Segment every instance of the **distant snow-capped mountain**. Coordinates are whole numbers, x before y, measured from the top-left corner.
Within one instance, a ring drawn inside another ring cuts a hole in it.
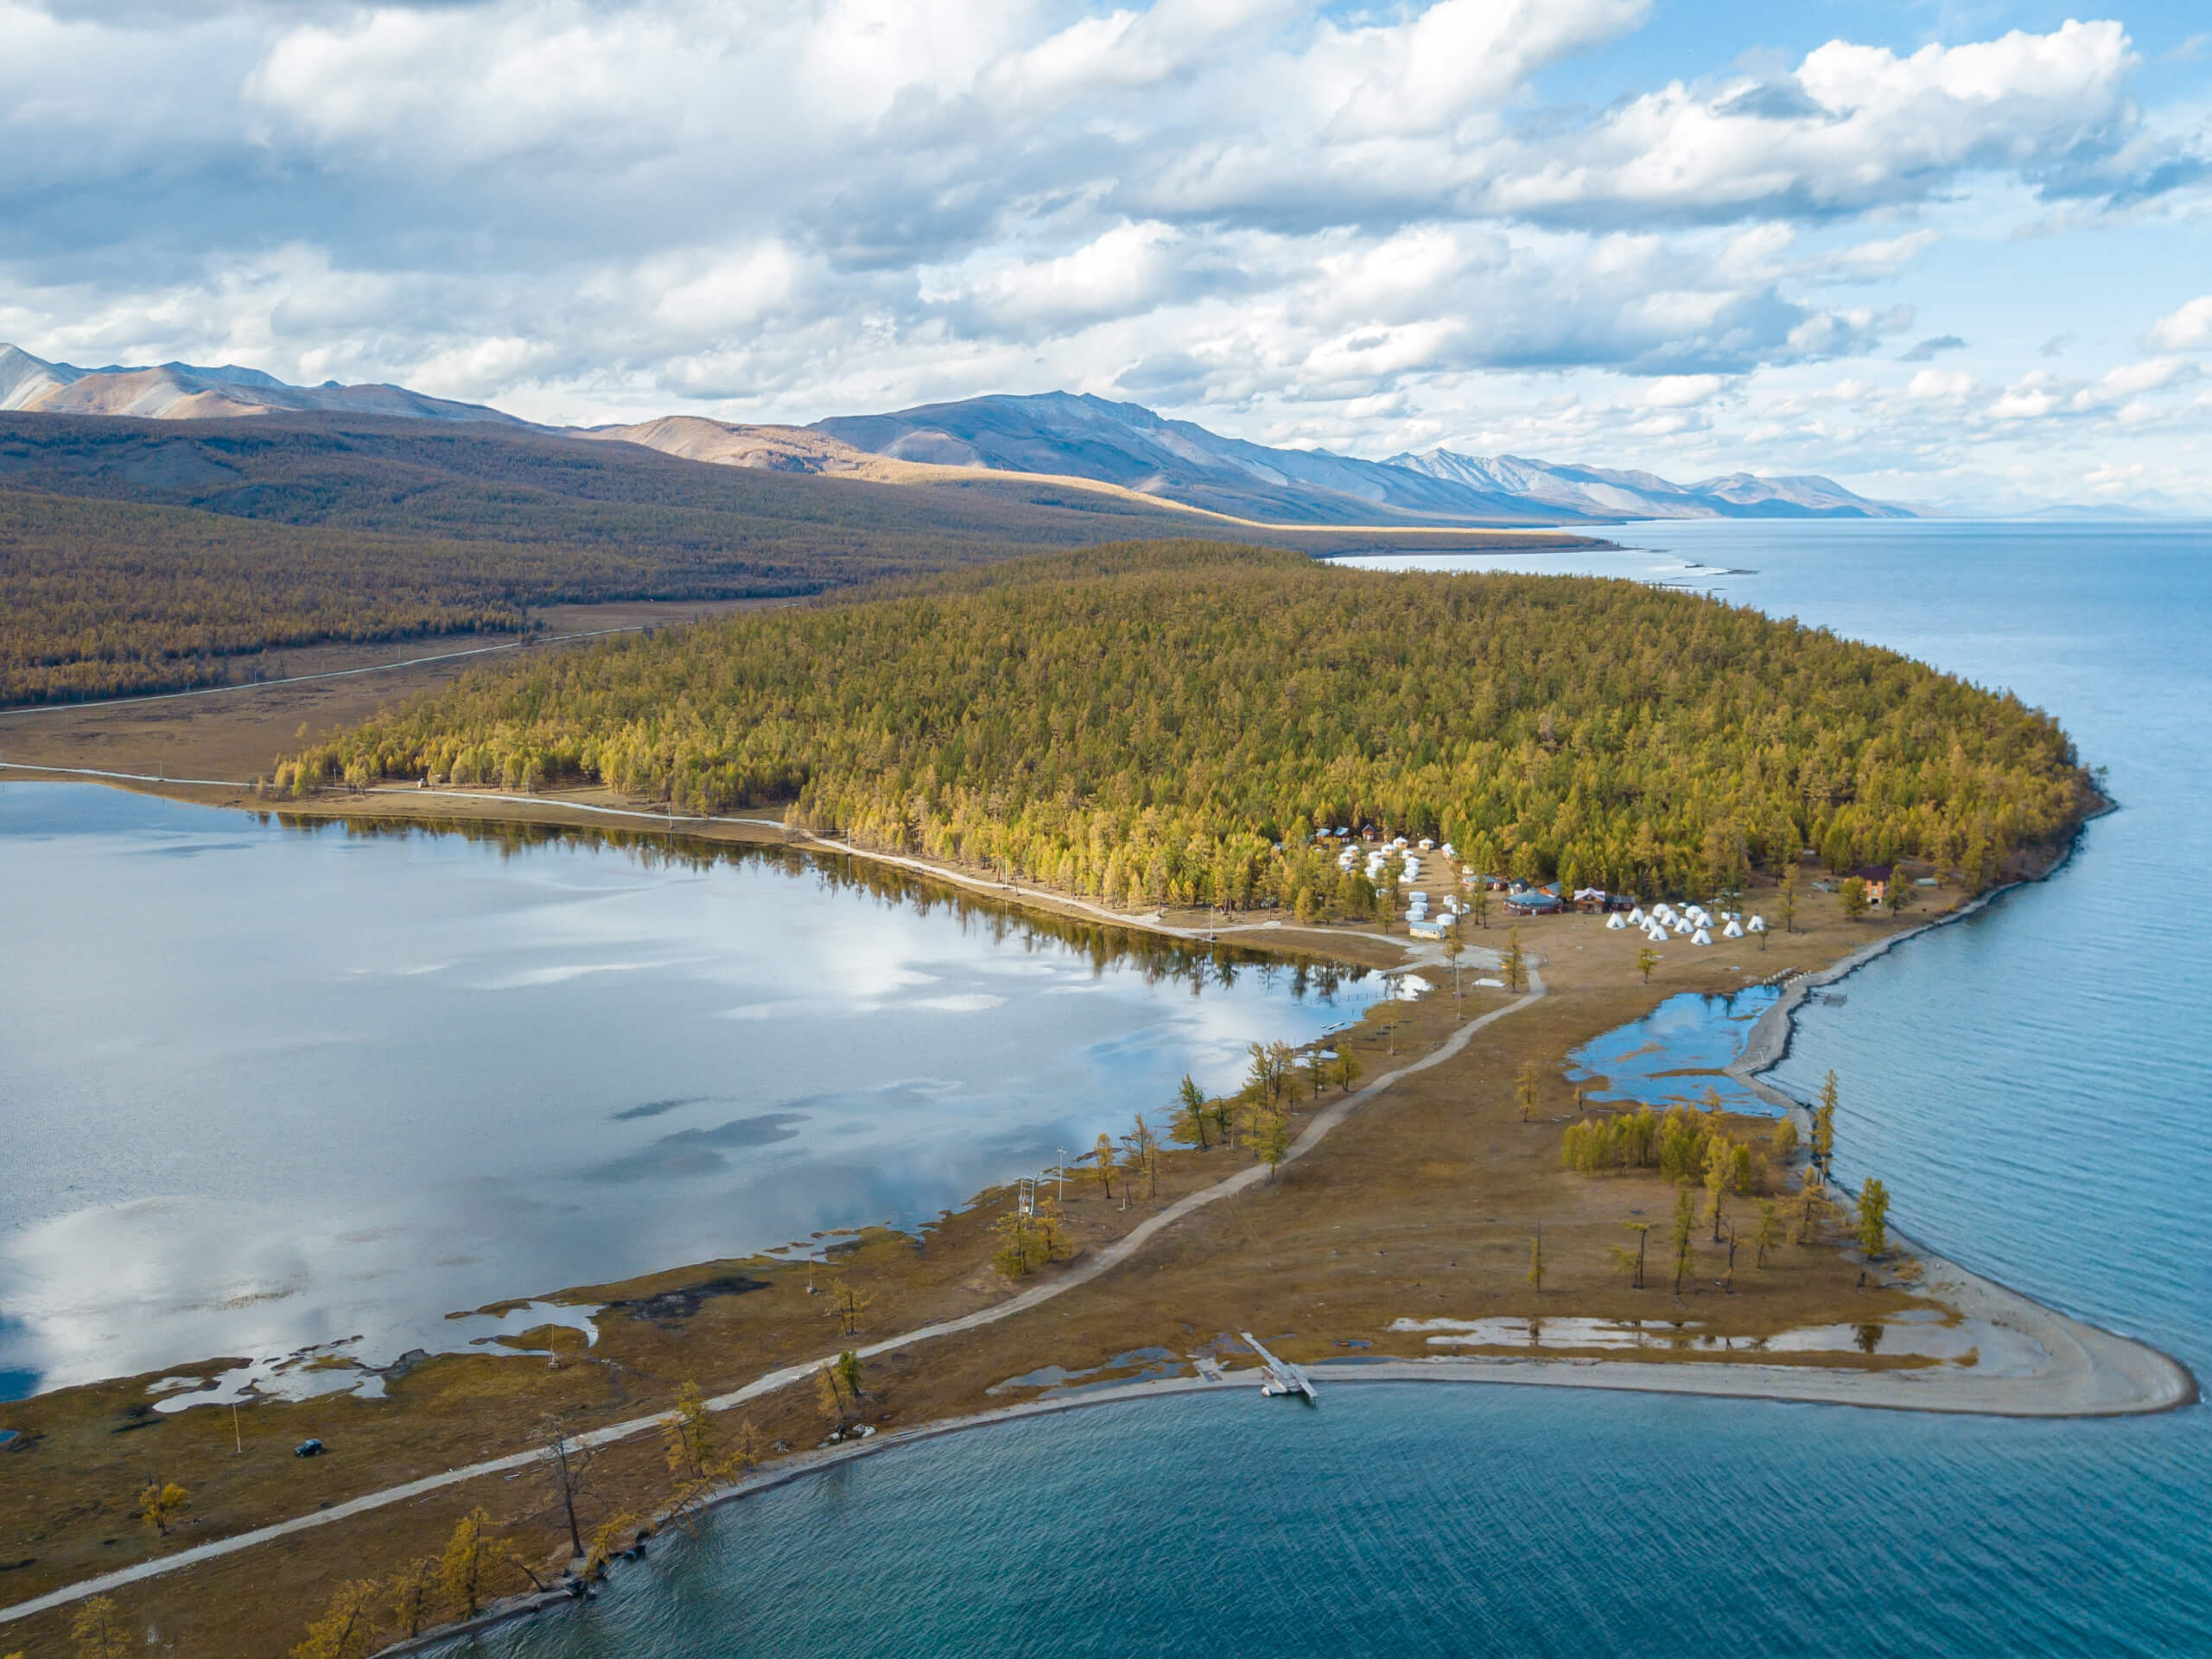
[[[1821,476],[1761,477],[1741,472],[1682,486],[1646,472],[1554,464],[1513,456],[1473,457],[1439,448],[1375,461],[1318,449],[1281,448],[1231,438],[1137,405],[1086,394],[990,395],[887,413],[829,417],[808,428],[741,427],[688,416],[573,434],[580,438],[619,439],[705,462],[876,476],[883,461],[1090,480],[1194,507],[1266,523],[1352,525],[1553,525],[1651,518],[1915,518],[1914,509],[1869,500]],[[83,369],[0,345],[0,410],[183,421],[291,412],[530,425],[489,406],[448,401],[391,385],[296,386],[256,369],[182,364]]]
[[[1650,473],[1548,463],[1515,456],[1475,457],[1439,448],[1421,454],[1402,453],[1385,463],[1467,486],[1487,493],[1594,517],[1637,518],[1803,517],[1895,518],[1920,516],[1910,508],[1869,499],[1817,474],[1767,478],[1740,472],[1680,486]]]
[[[453,402],[387,385],[294,386],[263,372],[233,365],[210,367],[173,362],[154,366],[111,365],[96,370],[45,361],[10,345],[0,344],[0,410],[156,419],[201,419],[289,411],[316,411],[433,420],[527,424],[490,407]]]

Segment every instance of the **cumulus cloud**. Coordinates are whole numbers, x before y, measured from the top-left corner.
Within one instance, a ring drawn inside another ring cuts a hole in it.
[[[2212,345],[2212,294],[2192,300],[2175,311],[2158,319],[2148,332],[2147,343],[2152,349],[2172,352],[2200,349]]]
[[[1895,290],[1957,233],[1949,205],[1983,188],[2088,221],[2162,199],[2201,174],[2201,122],[2137,106],[2137,56],[2120,23],[2094,21],[1900,50],[1840,39],[1752,70],[1718,41],[1711,76],[1643,88],[1595,111],[1550,97],[1577,54],[1656,27],[1648,0],[1419,0],[1360,11],[1299,0],[486,0],[474,3],[356,4],[350,0],[0,0],[0,337],[75,360],[242,359],[300,378],[392,378],[556,419],[697,408],[735,417],[798,418],[995,391],[1065,386],[1142,398],[1248,433],[1379,452],[1425,431],[1461,430],[1486,397],[1592,375],[1630,378],[1621,392],[1526,406],[1540,435],[1628,434],[1685,445],[1740,413],[1778,444],[1834,437],[1850,398],[1763,394],[1759,376],[1808,376],[1910,337],[1914,307]],[[1990,408],[2165,396],[2179,381],[2125,393],[2088,379],[2041,387],[2007,365],[1969,373]],[[2201,349],[2212,336],[2212,301],[2197,301],[2150,326],[2153,359]],[[1911,365],[1967,346],[1939,334],[1904,353]],[[1896,408],[1930,407],[1931,395],[1899,372]]]

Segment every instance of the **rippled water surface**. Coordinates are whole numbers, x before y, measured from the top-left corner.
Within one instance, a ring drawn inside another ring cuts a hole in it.
[[[2011,1422],[1751,1402],[1418,1385],[1336,1385],[1313,1412],[1253,1395],[1098,1408],[901,1449],[740,1505],[584,1610],[491,1637],[467,1650],[552,1659],[777,1654],[1764,1655],[2200,1655],[2212,1653],[2212,1421],[2203,1408],[2120,1421]],[[2212,998],[2212,803],[2202,721],[2212,677],[2212,539],[2203,527],[1994,526],[1934,524],[1649,525],[1624,535],[1647,548],[1598,560],[1606,573],[1671,580],[1891,645],[2053,709],[2108,776],[2122,811],[2092,826],[2060,875],[1886,957],[1848,982],[1848,1002],[1808,1009],[1780,1079],[1802,1094],[1832,1065],[1843,1081],[1839,1160],[1846,1179],[1880,1173],[1904,1230],[2033,1294],[2212,1366],[2212,1040],[2203,1011]]]
[[[1185,1070],[1217,1089],[1236,1082],[1250,1040],[1310,1038],[1353,1016],[1380,990],[1100,931],[1056,930],[776,850],[693,859],[554,837],[531,844],[443,835],[303,829],[77,785],[4,783],[0,801],[0,1397],[227,1354],[266,1362],[320,1343],[378,1362],[521,1328],[512,1319],[447,1320],[449,1312],[774,1245],[823,1228],[925,1220],[987,1185],[1038,1169],[1168,1096]],[[292,1368],[289,1385],[375,1387],[358,1373]]]

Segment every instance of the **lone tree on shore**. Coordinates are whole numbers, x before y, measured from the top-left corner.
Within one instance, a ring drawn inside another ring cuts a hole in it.
[[[1772,1156],[1778,1165],[1786,1166],[1794,1160],[1799,1147],[1799,1136],[1794,1116],[1786,1112],[1777,1122],[1771,1135]]]
[[[557,1414],[549,1414],[541,1419],[541,1459],[539,1472],[548,1493],[563,1517],[572,1544],[572,1559],[585,1556],[586,1550],[577,1512],[578,1502],[587,1495],[596,1450],[582,1441],[571,1437],[567,1423]]]
[[[1648,944],[1639,949],[1636,961],[1636,965],[1641,975],[1643,982],[1648,986],[1653,969],[1662,961],[1658,953]]]
[[[1886,1223],[1889,1198],[1885,1185],[1878,1178],[1869,1177],[1862,1187],[1857,1204],[1856,1230],[1862,1251],[1869,1259],[1878,1258],[1887,1251]]]
[[[687,1382],[681,1387],[674,1409],[661,1421],[664,1459],[671,1478],[671,1512],[680,1519],[700,1504],[715,1488],[757,1464],[759,1456],[758,1436],[749,1421],[740,1425],[736,1446],[725,1447],[721,1429],[696,1382]]]
[[[1835,1072],[1832,1068],[1826,1075],[1814,1114],[1812,1158],[1825,1179],[1833,1154],[1834,1144],[1834,1121],[1840,1096]]]
[[[842,1437],[849,1422],[857,1417],[861,1396],[860,1363],[855,1353],[846,1350],[835,1361],[823,1366],[817,1373],[817,1405],[834,1437]]]

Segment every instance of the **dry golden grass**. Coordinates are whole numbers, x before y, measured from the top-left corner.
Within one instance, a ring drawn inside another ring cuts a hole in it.
[[[1457,1058],[1395,1086],[1274,1182],[1200,1211],[1114,1271],[1011,1319],[870,1361],[867,1421],[893,1430],[1009,1402],[990,1387],[1046,1363],[1087,1370],[1137,1346],[1190,1350],[1215,1335],[1249,1327],[1294,1359],[1321,1359],[1361,1340],[1376,1354],[1424,1352],[1420,1338],[1388,1330],[1395,1318],[1510,1314],[1697,1320],[1706,1332],[1751,1336],[1805,1325],[1875,1320],[1910,1300],[1901,1287],[1859,1288],[1859,1263],[1836,1247],[1785,1248],[1764,1272],[1739,1255],[1732,1294],[1719,1289],[1720,1253],[1705,1245],[1678,1307],[1656,1240],[1648,1291],[1633,1291],[1607,1254],[1637,1211],[1662,1235],[1675,1190],[1655,1174],[1582,1177],[1559,1168],[1560,1133],[1575,1103],[1560,1071],[1567,1051],[1684,988],[1725,990],[1790,967],[1821,965],[1880,935],[1885,924],[1845,924],[1816,896],[1797,935],[1700,950],[1670,949],[1647,988],[1633,966],[1642,935],[1607,932],[1596,917],[1554,918],[1522,925],[1551,995],[1480,1033]],[[575,1300],[632,1302],[693,1288],[704,1294],[603,1315],[596,1350],[566,1329],[542,1332],[562,1359],[486,1354],[437,1357],[391,1384],[388,1398],[256,1404],[238,1414],[245,1452],[234,1452],[230,1413],[208,1408],[151,1418],[142,1378],[62,1391],[6,1408],[26,1440],[0,1459],[0,1596],[10,1602],[136,1560],[528,1446],[548,1412],[581,1430],[664,1409],[686,1380],[719,1392],[768,1370],[1002,1300],[1014,1288],[988,1266],[994,1221],[1011,1202],[999,1191],[914,1237],[875,1230],[842,1242],[834,1272],[874,1297],[857,1338],[842,1337],[802,1264],[768,1257],[692,1265],[617,1286],[579,1287]],[[178,1654],[283,1654],[336,1585],[435,1551],[459,1515],[484,1504],[536,1563],[556,1561],[565,1548],[543,1492],[530,1477],[488,1478],[130,1587],[117,1600]],[[1091,1252],[1179,1197],[1246,1164],[1247,1154],[1218,1148],[1165,1154],[1157,1190],[1123,1208],[1071,1181],[1066,1222],[1079,1249]],[[1346,1039],[1370,1079],[1444,1041],[1460,1019],[1500,1005],[1502,993],[1479,990],[1458,1005],[1448,992],[1392,1007],[1400,1021],[1393,1039],[1374,1015]],[[666,1483],[650,1438],[610,1451],[600,1463],[598,1506],[650,1510]],[[823,1433],[809,1391],[793,1387],[750,1414],[766,1440],[811,1447]],[[191,1490],[190,1523],[159,1541],[137,1520],[136,1493],[155,1474]],[[14,1626],[4,1646],[62,1652],[66,1611]],[[1513,1077],[1532,1058],[1544,1079],[1536,1122],[1522,1122]],[[1529,1238],[1541,1221],[1550,1270],[1541,1298],[1525,1281]],[[311,1434],[331,1447],[321,1459],[295,1459],[289,1448]]]

